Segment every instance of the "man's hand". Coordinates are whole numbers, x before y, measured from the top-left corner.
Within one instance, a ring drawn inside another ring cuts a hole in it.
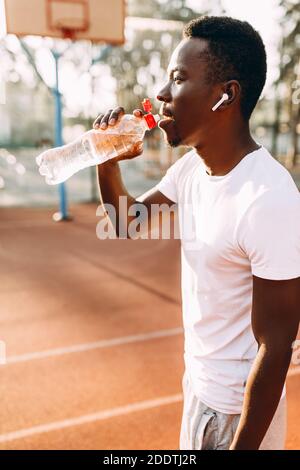
[[[124,185],[121,176],[121,172],[118,163],[121,160],[134,158],[142,153],[142,142],[136,142],[129,151],[102,164],[98,164],[98,178],[100,198],[103,205],[108,204],[113,205],[116,210],[116,216],[115,225],[112,220],[117,236],[125,231],[124,227],[127,229],[131,221],[138,217],[135,215],[124,214],[120,209],[120,196],[127,197],[128,211],[131,206],[142,205],[146,208],[147,218],[144,222],[146,231],[150,232],[157,224],[160,228],[162,223],[159,213],[154,215],[152,209],[153,205],[161,206],[161,212],[169,210],[174,206],[174,202],[170,200],[156,189],[155,187],[148,191],[137,199],[131,196]],[[117,124],[124,114],[124,108],[118,107],[113,110],[109,110],[107,113],[99,115],[94,122],[93,126],[95,130],[100,129],[104,130]],[[142,119],[144,112],[136,108],[132,114],[137,118]]]
[[[92,127],[96,130],[100,129],[103,130],[107,129],[109,127],[114,127],[120,120],[125,113],[124,108],[122,107],[118,107],[114,109],[110,109],[107,113],[99,115],[95,120]],[[143,150],[143,141],[139,141],[134,143],[129,151],[118,156],[108,161],[110,162],[115,162],[134,158],[142,154]],[[133,115],[137,118],[142,119],[144,114],[142,110],[138,109],[133,111]]]

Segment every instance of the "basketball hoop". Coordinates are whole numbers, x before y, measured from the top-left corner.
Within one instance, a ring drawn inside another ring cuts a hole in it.
[[[49,29],[53,31],[61,31],[63,38],[75,39],[77,33],[87,31],[90,25],[89,18],[89,5],[88,0],[46,0],[47,4],[47,21]]]

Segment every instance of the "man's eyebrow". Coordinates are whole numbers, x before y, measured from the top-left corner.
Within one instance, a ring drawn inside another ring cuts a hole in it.
[[[185,73],[186,71],[183,67],[177,66],[173,69],[168,73],[168,74],[170,78],[173,74],[173,73],[177,71]]]

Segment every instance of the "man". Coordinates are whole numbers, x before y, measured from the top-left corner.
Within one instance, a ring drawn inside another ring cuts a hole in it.
[[[266,61],[265,48],[259,35],[248,23],[225,17],[202,17],[190,22],[184,29],[183,39],[174,51],[169,64],[167,82],[157,97],[162,103],[162,112],[166,117],[159,125],[171,147],[182,145],[193,147],[169,169],[159,184],[137,200],[130,196],[123,185],[117,160],[132,158],[143,152],[141,146],[116,159],[110,161],[98,167],[99,183],[103,203],[110,203],[119,209],[119,196],[127,196],[129,205],[139,202],[150,210],[152,204],[178,205],[181,240],[183,321],[185,334],[185,373],[183,379],[184,403],[180,441],[180,449],[284,449],[286,408],[284,384],[299,323],[300,287],[300,200],[299,193],[288,171],[250,136],[249,119],[264,86],[266,75]],[[124,113],[123,108],[117,108],[97,118],[94,125],[103,129],[114,124]],[[116,223],[116,233],[127,223],[120,211]],[[142,111],[136,110],[133,114],[142,118]]]

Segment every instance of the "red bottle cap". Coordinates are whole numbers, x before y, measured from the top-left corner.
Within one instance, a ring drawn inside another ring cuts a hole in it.
[[[155,127],[156,127],[157,123],[154,117],[150,112],[149,114],[145,115],[144,114],[144,119],[146,120],[148,128],[151,129]]]
[[[151,129],[157,126],[157,121],[154,116],[150,112],[152,109],[152,105],[149,99],[147,98],[145,98],[142,103],[143,108],[146,113],[149,113],[145,115],[144,114],[144,119],[146,120],[148,128]]]
[[[149,113],[152,109],[152,105],[149,99],[147,98],[145,98],[142,103],[143,108],[145,112]]]

